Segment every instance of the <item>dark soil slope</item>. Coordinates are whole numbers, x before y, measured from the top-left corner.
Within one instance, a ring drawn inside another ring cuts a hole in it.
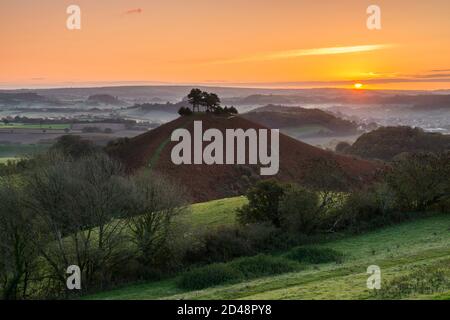
[[[171,160],[171,150],[178,143],[170,141],[171,133],[178,128],[184,128],[190,131],[193,138],[194,121],[201,120],[203,125],[203,131],[212,128],[218,129],[224,133],[226,129],[259,129],[265,127],[240,117],[201,115],[182,117],[141,135],[124,142],[109,147],[109,153],[121,160],[131,172],[144,167],[150,167],[155,170],[163,173],[187,188],[195,201],[203,201],[236,195],[243,194],[249,186],[259,179],[266,179],[271,177],[259,175],[259,167],[255,165],[174,165]],[[284,135],[280,134],[280,171],[275,177],[281,181],[301,183],[307,172],[314,169],[317,164],[321,159],[333,160],[342,172],[353,180],[362,183],[373,178],[378,166],[372,162],[339,155],[303,143]]]

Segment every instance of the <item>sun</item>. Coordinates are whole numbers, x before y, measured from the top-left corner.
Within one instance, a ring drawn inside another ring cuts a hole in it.
[[[363,88],[363,84],[359,83],[355,83],[354,86],[355,89],[362,89]]]

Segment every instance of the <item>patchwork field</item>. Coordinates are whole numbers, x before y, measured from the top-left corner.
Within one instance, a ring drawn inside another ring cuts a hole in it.
[[[6,124],[2,123],[1,125],[0,123],[0,129],[47,129],[52,130],[50,129],[59,130],[70,129],[70,124],[32,124],[14,123]]]
[[[179,277],[160,281],[137,284],[89,296],[88,299],[368,299],[389,298],[389,294],[394,294],[395,299],[450,299],[450,215],[438,215],[403,223],[360,235],[350,236],[314,246],[319,249],[329,248],[343,254],[344,261],[320,264],[304,263],[299,271],[212,287],[197,291],[182,289],[178,285]],[[230,213],[245,202],[245,198],[237,197],[193,205],[192,219],[199,225],[211,226],[232,223],[235,217]],[[371,264],[381,267],[382,291],[386,293],[377,295],[367,289],[366,282],[369,276],[367,269]],[[419,285],[414,277],[417,273],[434,275],[435,270],[438,277],[427,280]],[[273,256],[287,256],[290,252],[276,252]],[[439,282],[435,289],[428,289],[429,284],[436,285],[435,280]]]

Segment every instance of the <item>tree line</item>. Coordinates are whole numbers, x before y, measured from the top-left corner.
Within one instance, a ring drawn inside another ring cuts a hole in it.
[[[189,102],[192,106],[192,110],[187,107],[181,107],[178,113],[183,116],[184,115],[189,115],[195,112],[200,112],[202,107],[205,112],[209,113],[222,114],[237,114],[238,112],[236,108],[232,106],[227,108],[227,106],[223,107],[221,105],[221,101],[217,94],[203,91],[194,87],[187,96]]]

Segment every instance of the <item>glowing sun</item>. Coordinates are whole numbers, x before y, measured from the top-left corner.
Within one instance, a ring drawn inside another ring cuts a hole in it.
[[[359,83],[355,83],[354,86],[355,89],[362,89],[363,88],[363,84]]]

